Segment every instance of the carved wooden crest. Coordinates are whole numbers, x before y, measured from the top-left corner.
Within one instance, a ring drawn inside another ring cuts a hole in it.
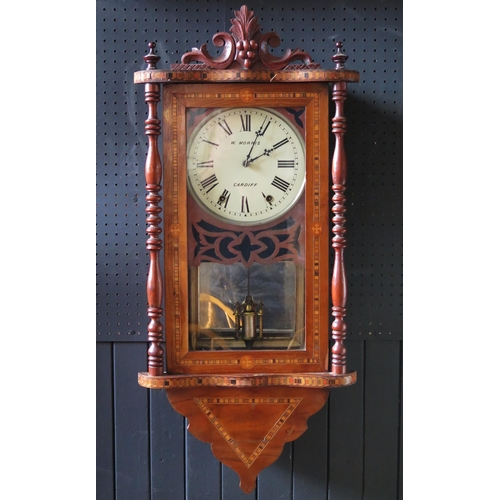
[[[293,61],[299,60],[309,67],[319,67],[319,64],[313,63],[310,55],[299,49],[287,49],[282,57],[275,56],[269,51],[269,47],[278,47],[281,41],[279,36],[275,32],[261,33],[257,16],[244,4],[239,11],[234,11],[235,18],[231,19],[232,26],[229,32],[220,32],[215,34],[211,40],[216,47],[223,47],[222,52],[219,56],[213,57],[209,54],[205,43],[199,48],[192,48],[192,51],[185,53],[181,59],[183,64],[177,65],[172,65],[173,69],[198,69],[203,67],[217,70],[241,67],[245,69],[261,69],[280,70],[285,68]],[[201,64],[191,65],[193,61]]]

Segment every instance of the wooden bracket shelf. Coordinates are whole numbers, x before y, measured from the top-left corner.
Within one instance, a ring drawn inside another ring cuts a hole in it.
[[[232,387],[236,388],[249,387],[276,387],[280,386],[310,388],[333,388],[352,385],[356,382],[356,372],[349,372],[345,374],[338,375],[325,372],[318,373],[260,374],[226,374],[222,375],[206,374],[185,374],[175,375],[165,374],[157,377],[141,371],[138,375],[138,382],[140,386],[152,389],[170,389],[200,387]]]
[[[324,406],[328,398],[330,389],[354,384],[356,380],[356,371],[341,375],[322,373],[193,375],[189,374],[152,376],[147,373],[138,373],[139,385],[152,389],[164,389],[173,408],[189,420],[188,430],[195,438],[210,444],[214,456],[237,473],[240,479],[240,489],[249,494],[255,487],[258,474],[279,458],[286,442],[294,441],[307,430],[307,420]]]

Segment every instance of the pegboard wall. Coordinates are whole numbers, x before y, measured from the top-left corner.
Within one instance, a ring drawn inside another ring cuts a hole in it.
[[[331,59],[336,41],[344,41],[344,52],[349,56],[346,67],[360,72],[360,83],[349,85],[345,111],[348,127],[345,139],[348,158],[346,270],[348,274],[348,339],[401,339],[402,331],[402,0],[327,0],[275,0],[245,3],[256,13],[263,32],[275,31],[281,36],[281,45],[273,51],[278,55],[287,48],[302,48],[324,68],[334,68]],[[97,188],[97,341],[146,341],[148,318],[145,285],[149,262],[145,246],[146,241],[144,164],[147,150],[144,122],[147,116],[143,86],[133,84],[133,72],[146,68],[143,59],[150,41],[156,42],[156,53],[161,57],[158,68],[166,68],[172,63],[178,63],[185,52],[206,43],[211,54],[219,53],[211,42],[212,35],[220,31],[229,31],[231,19],[244,2],[236,4],[224,0],[98,0],[96,16]]]

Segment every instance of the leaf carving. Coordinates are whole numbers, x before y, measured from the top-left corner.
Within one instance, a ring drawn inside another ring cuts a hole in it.
[[[260,30],[260,26],[258,24],[258,18],[254,16],[254,12],[249,10],[247,6],[245,5],[241,7],[240,11],[234,11],[235,19],[230,19],[233,25],[230,29],[230,32],[236,37],[236,41],[243,40],[247,40],[249,41],[253,39],[255,34]]]

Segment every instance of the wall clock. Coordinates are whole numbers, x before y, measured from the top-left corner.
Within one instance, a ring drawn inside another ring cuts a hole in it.
[[[343,141],[346,125],[344,110],[348,82],[358,82],[359,73],[345,69],[346,57],[339,42],[333,58],[334,70],[323,69],[301,50],[286,50],[283,56],[275,56],[268,48],[280,45],[276,33],[262,33],[253,12],[243,5],[235,14],[230,33],[216,33],[213,38],[214,46],[222,48],[220,55],[211,56],[205,45],[184,54],[181,64],[172,64],[168,70],[158,69],[154,43],[150,43],[146,70],[135,72],[134,81],[144,85],[149,112],[145,127],[149,142],[145,171],[150,268],[147,283],[149,326],[148,370],[137,375],[142,387],[165,390],[174,409],[189,419],[189,432],[211,445],[215,457],[238,473],[242,490],[252,491],[258,473],[278,458],[285,443],[296,439],[307,429],[306,420],[324,405],[331,389],[355,384],[356,374],[346,368],[346,282],[343,252],[345,245],[345,182],[347,165]],[[330,128],[335,138],[333,159],[329,156],[330,98],[336,105]],[[334,263],[329,262],[330,248],[334,247]],[[157,113],[162,101],[162,116]]]

